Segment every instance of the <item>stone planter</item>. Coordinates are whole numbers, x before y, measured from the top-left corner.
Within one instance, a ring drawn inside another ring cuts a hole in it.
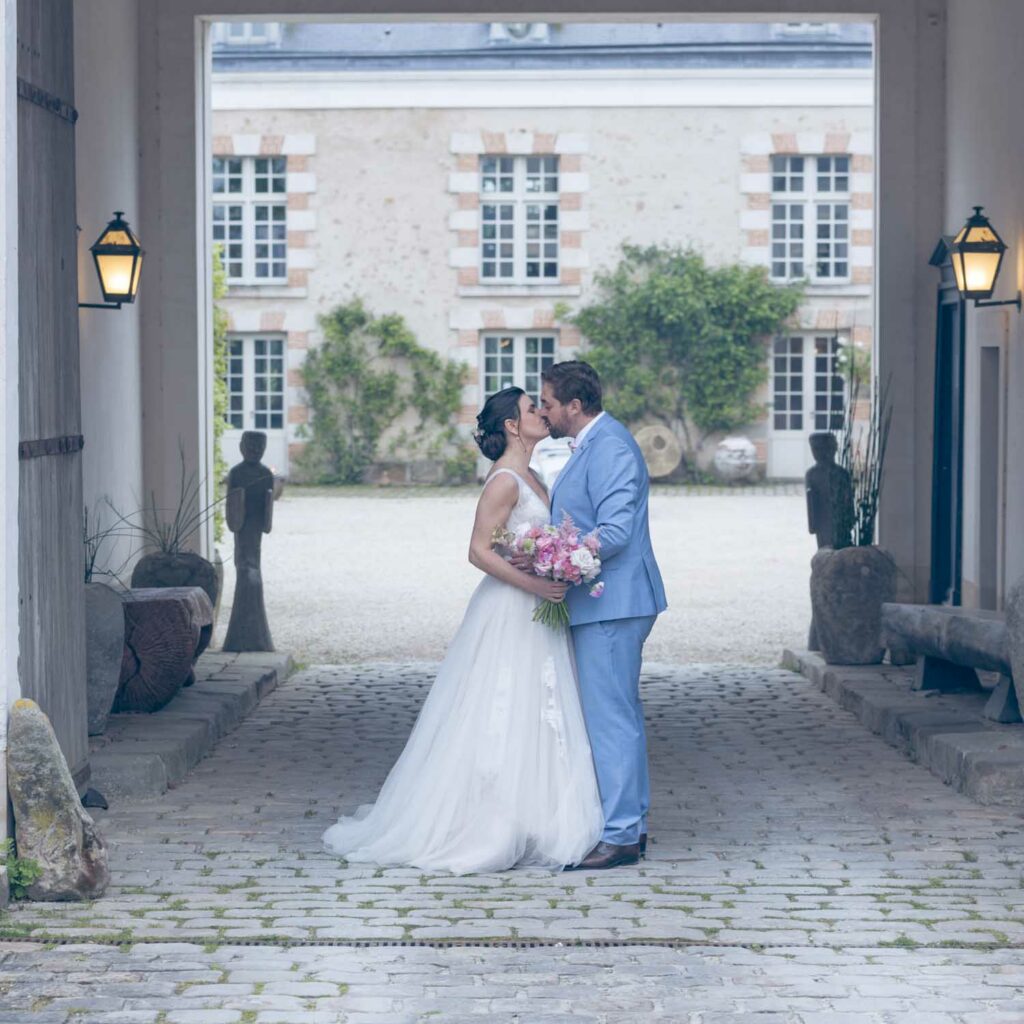
[[[828,664],[841,665],[879,664],[885,651],[881,644],[881,604],[894,600],[896,588],[896,565],[889,553],[874,545],[840,549],[821,548],[812,560],[810,588],[815,627],[822,656]]]
[[[1013,684],[1020,707],[1024,713],[1024,576],[1010,590],[1006,598],[1005,611],[1008,644]]]
[[[121,596],[115,588],[101,582],[85,583],[87,718],[87,727],[89,736],[100,735],[104,732],[119,684],[125,633],[124,611]]]
[[[193,552],[184,551],[175,553],[153,552],[144,556],[136,565],[131,578],[131,588],[201,587],[206,593],[212,606],[217,607],[220,586],[215,566],[208,560]]]
[[[119,684],[113,707],[114,712],[154,712],[166,705],[182,687],[194,683],[193,665],[209,642],[213,627],[212,605],[202,587],[183,588],[133,588],[123,599],[125,636]]]

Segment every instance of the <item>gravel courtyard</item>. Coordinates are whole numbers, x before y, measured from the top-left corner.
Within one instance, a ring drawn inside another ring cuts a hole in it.
[[[275,644],[305,664],[337,664],[384,660],[439,660],[462,617],[467,600],[481,576],[466,557],[478,489],[424,490],[317,489],[289,487],[276,506],[274,530],[264,541],[264,579],[268,614]],[[802,487],[791,486],[768,490],[691,492],[657,488],[650,501],[653,542],[665,580],[670,608],[659,620],[646,647],[647,660],[674,663],[776,664],[784,646],[802,646],[809,619],[808,575],[815,540],[807,533]],[[223,549],[226,563],[225,604],[220,621],[225,628],[234,586],[230,539]]]

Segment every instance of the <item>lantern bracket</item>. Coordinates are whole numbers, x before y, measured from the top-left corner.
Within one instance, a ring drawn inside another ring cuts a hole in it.
[[[78,308],[118,310],[122,308],[122,302],[117,302],[115,303],[78,303]]]
[[[1022,298],[1021,291],[1018,290],[1015,298],[1004,300],[974,300],[974,307],[990,307],[1011,305],[1016,307],[1019,313],[1022,311]]]

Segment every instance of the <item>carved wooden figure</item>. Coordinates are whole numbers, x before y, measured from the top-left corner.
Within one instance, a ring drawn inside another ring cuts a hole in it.
[[[818,548],[835,548],[849,543],[849,539],[841,536],[844,532],[848,533],[853,521],[853,490],[849,472],[835,463],[838,442],[831,432],[817,432],[810,435],[809,443],[815,463],[805,475],[808,526],[809,532],[816,535]],[[819,650],[816,624],[812,617],[808,638],[808,650]]]
[[[272,472],[260,462],[266,446],[266,435],[259,431],[245,431],[239,444],[244,460],[229,471],[227,486],[226,516],[228,528],[234,533],[235,594],[223,651],[274,651],[265,611],[261,565],[261,543],[263,534],[272,530],[274,480]]]

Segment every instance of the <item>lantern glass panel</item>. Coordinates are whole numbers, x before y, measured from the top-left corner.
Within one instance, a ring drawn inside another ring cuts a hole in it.
[[[115,245],[122,246],[130,246],[134,244],[134,240],[131,235],[127,230],[106,230],[97,244],[105,246]]]
[[[135,260],[134,271],[131,282],[130,296],[133,301],[136,296],[140,277],[142,261],[142,254],[140,253]]]
[[[962,294],[966,291],[966,285],[963,264],[963,255],[957,252],[953,254],[952,263],[958,291]]]
[[[995,282],[1002,256],[1001,252],[967,252],[962,254],[965,285],[964,291],[970,294],[979,293],[991,294],[994,288]]]
[[[133,255],[97,254],[96,260],[101,280],[102,289],[108,301],[119,298],[125,298],[132,295],[133,272],[135,259]]]

